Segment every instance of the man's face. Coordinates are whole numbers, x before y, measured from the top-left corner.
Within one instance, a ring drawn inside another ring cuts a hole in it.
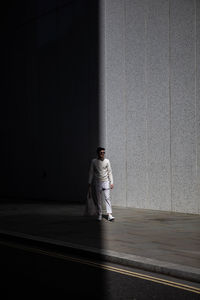
[[[102,151],[99,151],[98,155],[99,159],[103,161],[104,159],[105,154],[105,150],[100,150]]]

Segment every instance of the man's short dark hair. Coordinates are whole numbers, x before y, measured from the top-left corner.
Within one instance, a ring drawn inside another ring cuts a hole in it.
[[[105,150],[106,149],[102,147],[98,147],[96,150],[97,154],[99,154],[99,152],[103,150],[104,152]]]

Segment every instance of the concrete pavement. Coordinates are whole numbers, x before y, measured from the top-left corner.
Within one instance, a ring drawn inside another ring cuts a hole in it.
[[[96,255],[107,261],[115,262],[119,264],[132,266],[155,272],[169,275],[196,282],[200,282],[200,216],[198,215],[175,213],[129,208],[113,207],[113,214],[116,218],[114,222],[107,221],[106,214],[101,222],[96,221],[96,218],[84,216],[84,206],[51,202],[46,203],[36,201],[20,203],[8,202],[0,202],[0,234],[3,236],[14,236],[23,239],[40,242],[50,245],[55,245],[68,250],[86,253],[90,256]]]

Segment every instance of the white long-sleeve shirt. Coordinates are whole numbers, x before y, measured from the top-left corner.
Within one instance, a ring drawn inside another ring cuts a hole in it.
[[[93,179],[95,179],[98,181],[109,181],[111,185],[112,183],[113,185],[113,178],[112,171],[110,163],[111,162],[107,159],[101,160],[96,158],[91,161],[90,169],[89,174],[89,181],[88,179],[89,184],[91,184]]]

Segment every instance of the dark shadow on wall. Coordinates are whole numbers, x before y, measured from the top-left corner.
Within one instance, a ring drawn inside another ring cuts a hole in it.
[[[0,158],[1,162],[0,175],[1,182],[0,197],[8,198],[58,200],[69,202],[84,202],[87,189],[88,172],[90,159],[95,155],[95,150],[99,140],[98,113],[98,1],[94,0],[66,1],[21,1],[8,7],[4,25],[4,40],[3,47],[5,51],[3,59],[5,66],[3,93],[1,100],[1,139]]]
[[[43,237],[99,249],[102,247],[101,230],[100,224],[94,218],[88,218],[83,215],[83,205],[86,199],[89,165],[91,159],[96,155],[95,151],[99,141],[99,100],[98,81],[99,69],[98,4],[98,0],[56,0],[47,1],[34,0],[28,1],[10,2],[4,12],[2,31],[2,49],[4,53],[1,58],[4,65],[4,78],[1,91],[0,118],[1,145],[0,150],[0,230],[7,230],[30,235]],[[67,296],[72,291],[71,299],[77,296],[87,296],[92,294],[93,298],[100,299],[103,294],[103,272],[100,268],[94,275],[94,268],[85,269],[82,265],[71,266],[69,272],[63,263],[61,267],[57,265],[51,268],[52,261],[48,263],[49,272],[42,276],[44,269],[40,272],[40,262],[31,263],[36,259],[25,252],[25,256],[18,250],[13,250],[12,256],[17,256],[15,263],[10,263],[9,255],[4,255],[5,260],[0,262],[9,279],[5,275],[3,285],[8,286],[12,285],[21,293],[19,282],[21,277],[31,290],[37,291],[44,286],[45,295],[51,295],[51,284],[64,289]],[[79,266],[82,270],[77,278]],[[65,279],[59,284],[60,277]],[[42,281],[47,276],[48,280]],[[92,281],[92,286],[87,287]]]

